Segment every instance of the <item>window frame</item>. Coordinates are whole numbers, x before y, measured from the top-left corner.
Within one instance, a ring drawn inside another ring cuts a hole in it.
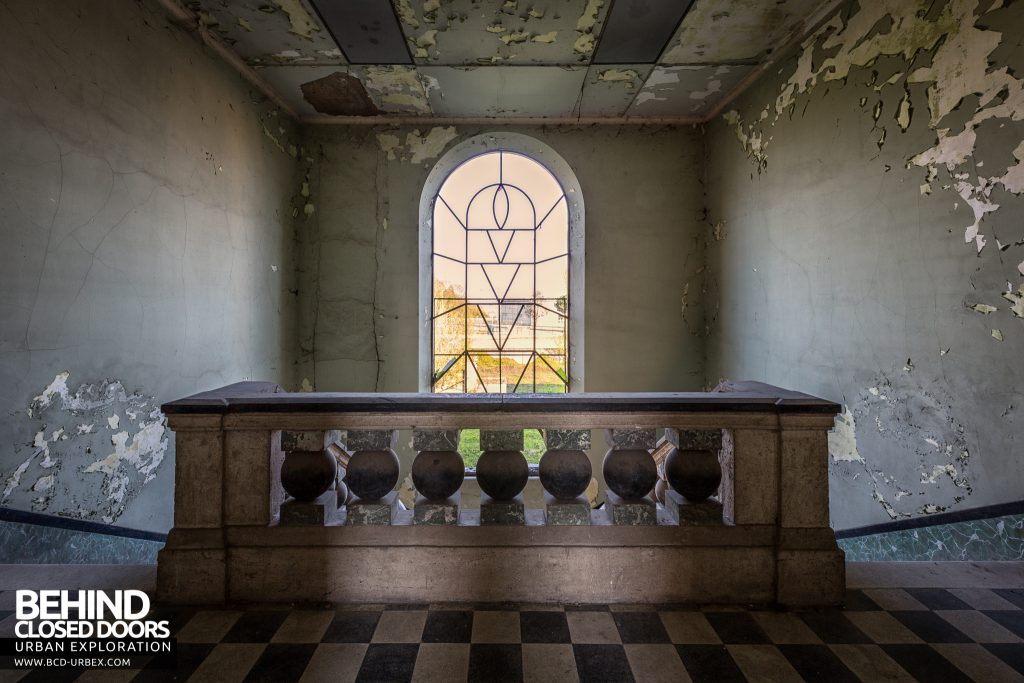
[[[568,353],[569,393],[578,393],[584,391],[584,313],[585,279],[584,200],[578,180],[566,161],[551,147],[529,136],[517,133],[487,133],[468,138],[444,154],[431,169],[422,189],[419,208],[419,344],[418,390],[424,393],[432,393],[433,365],[432,303],[433,299],[433,226],[434,204],[440,188],[453,171],[471,158],[490,152],[502,151],[524,155],[545,166],[561,185],[565,195],[569,220],[568,259],[569,290]]]

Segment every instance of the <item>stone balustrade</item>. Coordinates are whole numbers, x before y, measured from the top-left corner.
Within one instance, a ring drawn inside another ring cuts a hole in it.
[[[517,395],[335,394],[287,393],[268,383],[241,383],[164,405],[176,442],[175,518],[158,566],[158,594],[164,600],[189,603],[221,603],[229,601],[440,602],[456,601],[777,603],[787,605],[838,605],[845,590],[843,558],[828,522],[827,434],[840,407],[822,399],[757,383],[734,383],[706,393]],[[523,494],[532,473],[523,452],[525,428],[541,432],[546,448],[535,471],[543,491],[543,506],[530,508]],[[411,431],[413,500],[403,505],[396,490],[402,470],[396,448],[401,430]],[[457,447],[463,429],[480,429],[480,459],[469,475]],[[481,493],[479,507],[462,507],[466,476],[474,476]],[[605,484],[597,507],[589,494],[598,478]],[[609,447],[602,459],[590,458],[602,439]]]

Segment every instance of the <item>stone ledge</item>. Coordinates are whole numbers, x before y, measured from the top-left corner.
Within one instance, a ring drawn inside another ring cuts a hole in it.
[[[445,601],[462,602],[640,603],[677,602],[749,604],[774,602],[775,552],[770,548],[696,548],[570,547],[556,553],[545,547],[504,547],[494,544],[479,548],[424,547],[420,548],[379,547],[370,552],[354,553],[344,548],[316,548],[316,566],[309,566],[310,549],[242,547],[231,550],[229,569],[230,601],[249,602],[390,602],[433,602],[443,595]],[[301,581],[295,580],[295,566],[304,566]]]
[[[583,527],[547,526],[464,526],[440,527],[418,526],[365,527],[340,525],[317,527],[243,526],[229,528],[223,536],[217,529],[217,540],[223,544],[225,540],[231,546],[292,547],[308,546],[357,547],[376,547],[383,546],[406,547],[429,546],[435,547],[526,546],[549,547],[655,547],[666,546],[689,547],[775,547],[778,529],[773,526],[725,526],[711,527],[670,525],[629,527],[597,523],[602,514],[607,520],[607,511],[594,509],[592,516],[593,525]],[[168,546],[177,547],[188,539],[187,529],[169,537]],[[463,510],[461,516],[464,520],[476,510]]]

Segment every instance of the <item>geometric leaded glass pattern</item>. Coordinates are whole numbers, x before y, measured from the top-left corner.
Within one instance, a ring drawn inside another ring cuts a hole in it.
[[[462,393],[559,393],[568,391],[569,285],[568,237],[569,219],[567,200],[561,184],[545,166],[520,152],[494,151],[472,157],[453,170],[441,186],[433,204],[432,257],[432,391]]]

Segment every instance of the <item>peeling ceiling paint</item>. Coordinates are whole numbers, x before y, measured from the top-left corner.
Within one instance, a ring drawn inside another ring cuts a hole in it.
[[[311,120],[335,116],[405,116],[449,118],[497,117],[668,118],[697,121],[709,115],[744,83],[744,78],[803,30],[822,5],[809,0],[696,0],[657,64],[602,65],[599,73],[590,65],[612,4],[605,0],[393,0],[392,5],[415,65],[411,66],[383,65],[350,66],[307,0],[273,0],[257,5],[211,0],[195,0],[188,5],[206,28],[220,36],[298,114]],[[313,99],[334,101],[334,105],[312,107],[301,86],[317,81],[321,90],[332,73],[343,73],[362,81],[379,114],[336,106],[339,93],[321,92]],[[572,90],[549,91],[555,101],[545,104],[536,101],[533,86],[536,82]],[[409,77],[400,89],[382,73],[404,69]],[[467,69],[478,65],[510,69],[469,75]],[[695,72],[675,81],[665,74],[677,73],[683,66]],[[552,69],[565,70],[573,76],[559,79]]]

